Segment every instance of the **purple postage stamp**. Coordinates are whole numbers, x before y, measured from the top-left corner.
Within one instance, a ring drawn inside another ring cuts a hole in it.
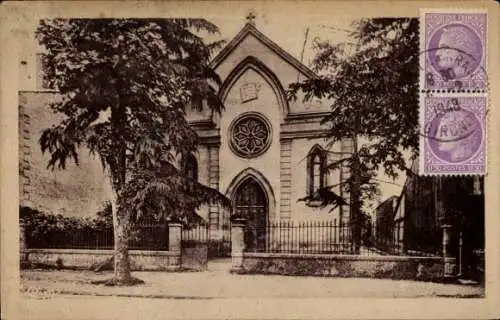
[[[487,166],[486,151],[487,138],[486,133],[486,114],[488,99],[486,95],[471,95],[467,96],[456,94],[452,96],[435,96],[422,94],[420,101],[420,123],[423,131],[420,140],[420,146],[419,173],[425,175],[461,175],[466,174],[485,175]]]
[[[478,91],[487,90],[487,12],[443,12],[423,10],[421,14],[421,29],[420,88],[425,91],[444,90],[453,90],[467,92],[471,90]]]

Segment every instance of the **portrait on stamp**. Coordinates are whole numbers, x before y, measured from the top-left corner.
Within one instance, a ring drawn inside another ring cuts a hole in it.
[[[425,129],[422,154],[425,159],[422,174],[449,174],[458,173],[483,174],[486,167],[486,133],[485,129],[486,119],[487,97],[483,96],[465,97],[423,97],[422,105],[424,116],[422,125]]]
[[[486,13],[443,13],[432,12],[424,14],[422,48],[425,54],[424,79],[423,90],[444,90],[453,89],[476,90],[485,90],[487,86],[486,58],[487,50],[487,24]]]

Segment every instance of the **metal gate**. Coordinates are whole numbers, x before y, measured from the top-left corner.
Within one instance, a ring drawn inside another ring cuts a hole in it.
[[[209,229],[207,225],[198,225],[191,228],[184,227],[181,234],[182,237],[181,242],[181,259],[182,267],[186,269],[197,270],[206,270],[208,265],[208,249]]]

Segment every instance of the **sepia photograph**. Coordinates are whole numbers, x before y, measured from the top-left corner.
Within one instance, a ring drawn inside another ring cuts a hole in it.
[[[213,16],[196,10],[197,16],[105,17],[53,17],[21,20],[17,39],[18,97],[19,237],[19,294],[25,319],[115,319],[113,310],[122,309],[120,319],[140,317],[124,312],[130,304],[146,309],[165,306],[158,318],[184,318],[168,312],[179,303],[233,299],[325,299],[354,298],[484,300],[487,296],[485,241],[486,183],[489,152],[487,114],[490,107],[488,49],[489,20],[495,14],[486,10],[415,10],[406,15],[333,12],[329,19],[292,18],[256,5],[238,9],[232,14]],[[108,305],[105,318],[95,316],[94,303]]]

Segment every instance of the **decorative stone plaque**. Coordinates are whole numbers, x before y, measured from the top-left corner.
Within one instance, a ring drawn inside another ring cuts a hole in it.
[[[245,83],[240,86],[240,91],[241,103],[243,103],[258,99],[258,94],[260,90],[260,84],[256,83]]]

